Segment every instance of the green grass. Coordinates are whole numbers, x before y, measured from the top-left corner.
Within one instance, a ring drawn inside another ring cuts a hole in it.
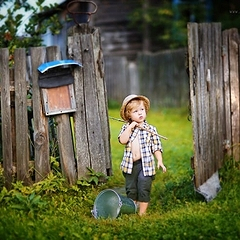
[[[160,111],[150,111],[148,115],[148,122],[156,126],[160,135],[166,136],[169,140],[162,140],[164,151],[164,162],[168,170],[164,175],[159,169],[154,180],[150,205],[146,216],[140,217],[136,214],[122,214],[116,219],[95,219],[91,213],[96,198],[100,191],[107,188],[122,188],[125,182],[119,169],[124,147],[118,143],[117,138],[122,123],[110,119],[113,175],[105,185],[84,187],[79,184],[70,188],[64,185],[64,180],[59,176],[52,175],[42,182],[31,187],[24,187],[18,182],[10,193],[3,189],[0,195],[0,239],[9,240],[22,239],[26,240],[30,239],[43,240],[48,239],[53,240],[63,239],[67,240],[78,239],[108,240],[127,239],[214,239],[232,240],[240,238],[240,222],[239,218],[240,210],[240,173],[238,164],[231,160],[227,160],[224,166],[220,171],[222,190],[213,201],[206,203],[202,196],[195,193],[192,179],[193,173],[190,166],[190,159],[193,154],[191,122],[187,120],[188,114],[186,110],[180,109],[164,109]],[[119,118],[118,110],[110,109],[108,114],[113,117]]]

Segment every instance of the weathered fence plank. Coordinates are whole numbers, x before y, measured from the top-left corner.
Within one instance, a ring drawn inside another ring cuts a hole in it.
[[[35,47],[30,49],[30,52],[33,57],[31,58],[32,72],[32,89],[33,93],[34,93],[32,97],[33,105],[34,131],[34,144],[35,154],[34,158],[35,166],[35,178],[36,182],[37,182],[45,178],[50,172],[50,160],[49,141],[48,118],[46,118],[43,112],[43,106],[41,100],[41,96],[39,87],[38,82],[38,77],[39,75],[38,68],[41,64],[45,62],[46,58],[46,49],[43,47]]]
[[[230,69],[229,60],[230,62],[229,49],[229,30],[225,30],[222,34],[222,41],[223,45],[222,49],[223,49],[222,55],[223,61],[223,76],[224,84],[223,82],[224,94],[224,102],[225,124],[224,141],[224,145],[225,151],[228,156],[232,156],[232,148],[230,147],[232,144],[232,136],[231,117],[231,105],[230,86],[229,73]]]
[[[109,144],[109,134],[108,119],[106,113],[102,114],[103,105],[107,109],[105,92],[98,91],[100,86],[97,82],[102,80],[103,76],[99,80],[97,77],[103,74],[101,65],[95,62],[99,57],[99,51],[95,51],[96,46],[100,41],[95,42],[95,38],[99,38],[99,33],[97,29],[89,27],[87,24],[82,24],[72,28],[69,33],[68,42],[68,53],[71,58],[82,63],[84,68],[75,70],[75,89],[78,100],[76,101],[82,105],[77,107],[77,112],[74,114],[76,135],[76,147],[78,171],[78,176],[79,178],[87,174],[87,166],[95,170],[95,171],[102,172],[106,174],[109,167],[108,160],[111,156],[107,157],[107,163],[106,161],[106,157],[109,153],[110,147],[106,148],[106,144]],[[102,122],[104,122],[107,129],[103,131]],[[101,93],[103,97],[99,97]],[[102,47],[98,46],[99,50]]]
[[[199,51],[198,44],[199,46],[198,31],[198,25],[197,23],[193,23],[190,25],[188,25],[188,44],[189,52],[188,50],[189,63],[189,67],[190,89],[190,96],[191,110],[192,122],[192,126],[197,126],[198,124],[197,106],[198,104],[196,90],[197,92],[197,82],[199,78],[200,72],[199,68],[197,67],[199,63]],[[194,175],[195,179],[194,179],[196,186],[200,186],[200,177],[195,177],[200,175],[200,170],[195,163],[196,159],[200,159],[201,150],[198,139],[201,133],[197,131],[197,128],[193,127],[193,136],[194,156],[194,160],[193,165],[195,176]]]
[[[79,69],[74,69],[74,82],[76,102],[76,111],[74,114],[74,124],[76,143],[75,142],[76,148],[76,153],[77,169],[78,179],[84,176],[87,172],[87,170],[90,166],[90,156],[88,152],[87,133],[86,115],[85,112],[86,112],[84,96],[84,80],[83,71]],[[77,34],[70,37],[68,37],[68,46],[69,55],[77,61],[82,63],[82,58],[80,45],[79,41],[79,37]]]
[[[207,147],[209,143],[210,131],[210,125],[211,121],[209,118],[209,88],[207,85],[209,86],[211,81],[210,76],[206,78],[210,73],[210,69],[208,69],[208,58],[207,60],[208,45],[205,43],[211,40],[208,35],[208,27],[200,25],[199,27],[198,39],[199,37],[199,46],[195,46],[199,48],[199,62],[198,61],[199,66],[197,66],[199,69],[199,77],[196,82],[197,103],[196,107],[198,117],[197,120],[199,127],[198,132],[199,140],[198,138],[199,144],[199,152],[200,158],[196,161],[198,161],[198,168],[201,175],[201,179],[205,179],[202,183],[206,180],[207,176],[208,170],[207,168],[212,166],[208,166],[208,162],[210,158],[210,149]]]
[[[15,96],[15,115],[16,137],[16,150],[17,176],[17,180],[21,180],[26,184],[31,184],[31,179],[29,175],[29,162],[30,158],[29,151],[29,140],[28,127],[27,104],[27,87],[26,74],[27,76],[26,69],[26,51],[22,48],[18,48],[14,53],[14,63],[15,61],[14,70]]]
[[[101,122],[100,126],[103,134],[103,139],[105,154],[104,152],[107,174],[110,175],[112,174],[112,165],[111,158],[110,139],[109,122],[108,111],[108,107],[107,109],[108,104],[106,96],[107,96],[106,85],[104,78],[104,62],[103,55],[101,47],[101,43],[100,34],[98,29],[96,29],[94,33],[92,35],[93,49],[94,53],[93,56],[94,58],[93,63],[95,64],[96,74],[96,86],[99,109],[100,122]]]
[[[83,66],[84,86],[84,97],[86,108],[86,118],[87,134],[87,138],[89,142],[89,151],[91,162],[91,168],[96,169],[101,172],[106,173],[106,168],[104,160],[105,151],[104,150],[102,129],[101,128],[101,122],[100,118],[96,87],[96,70],[93,62],[94,60],[93,54],[94,56],[91,34],[85,34],[79,35],[82,53],[83,63],[82,61]]]
[[[103,144],[102,140],[96,143],[97,137],[103,135],[100,126],[100,122],[98,104],[97,99],[95,71],[93,63],[93,49],[91,35],[89,34],[85,34],[80,37],[80,41],[82,52],[83,60],[84,90],[84,94],[86,109],[86,123],[88,131],[87,132],[88,141],[91,143],[95,142],[96,146],[89,148],[89,152],[91,161],[91,165],[93,169],[102,169],[105,173],[104,163],[100,160],[104,152]],[[93,115],[94,113],[94,117],[92,117]]]
[[[10,89],[9,66],[9,52],[7,48],[2,48],[4,49],[0,49],[0,72],[1,94],[1,111],[2,139],[3,163],[5,181],[5,185],[9,190],[11,187],[13,172],[13,166],[12,145],[12,141],[11,126],[12,120],[11,122],[10,95]]]
[[[231,99],[231,113],[232,129],[232,133],[233,155],[234,159],[239,160],[240,158],[240,149],[239,145],[240,141],[240,124],[239,120],[240,115],[239,108],[240,104],[239,89],[239,73],[240,75],[239,68],[239,45],[240,41],[239,39],[238,30],[236,29],[232,29],[229,33],[229,47],[230,63],[229,61],[230,70],[229,74],[231,90],[230,89]]]
[[[77,177],[75,165],[75,158],[74,151],[73,142],[70,124],[69,114],[63,114],[57,115],[56,114],[55,119],[57,123],[56,129],[57,127],[57,136],[59,149],[60,157],[61,168],[64,176],[68,179],[69,184],[72,185],[76,183]],[[61,60],[60,49],[56,46],[52,46],[47,48],[47,61]],[[56,87],[55,89],[56,91],[58,89]]]
[[[215,161],[213,163],[213,171],[217,171],[220,167],[222,167],[225,151],[224,146],[224,140],[225,128],[223,127],[225,124],[225,117],[224,110],[225,112],[224,101],[224,87],[223,70],[222,47],[222,34],[221,23],[217,23],[219,24],[213,25],[213,34],[214,36],[212,44],[213,54],[213,59],[214,63],[213,70],[213,81],[216,82],[216,87],[211,91],[214,91],[216,95],[215,104],[216,102],[216,120],[217,128],[215,132],[217,140],[219,141],[215,141],[215,139],[213,139],[215,144],[215,156],[212,156],[213,160],[215,157]]]
[[[76,167],[74,153],[73,143],[71,131],[71,126],[68,114],[62,114],[60,115],[55,117],[56,122],[57,124],[56,129],[57,127],[57,135],[60,157],[60,161],[61,167],[63,174],[63,176],[67,178],[69,184],[72,185],[76,183],[77,179]]]
[[[209,179],[220,167],[223,159],[223,139],[224,131],[223,127],[224,123],[223,85],[222,66],[222,57],[221,24],[219,23],[209,24],[211,23],[197,24],[192,23],[188,24],[189,38],[189,43],[188,45],[189,53],[190,85],[191,107],[193,119],[193,125],[194,145],[195,151],[194,158],[195,180],[195,184],[197,188]]]
[[[12,67],[9,69],[10,83],[10,101],[11,109],[10,107],[11,115],[11,130],[12,140],[11,138],[12,144],[12,151],[13,169],[13,174],[17,173],[16,172],[16,132],[15,115],[15,102],[14,104],[15,98],[15,94],[14,77],[14,70]]]

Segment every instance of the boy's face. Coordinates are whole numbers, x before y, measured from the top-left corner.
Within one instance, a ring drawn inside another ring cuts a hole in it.
[[[143,101],[131,101],[133,102],[129,103],[130,110],[129,112],[129,116],[131,120],[136,122],[139,123],[143,123],[146,118],[146,112],[145,107]]]

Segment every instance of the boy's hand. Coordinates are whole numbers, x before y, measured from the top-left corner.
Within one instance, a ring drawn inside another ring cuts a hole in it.
[[[130,126],[132,130],[136,127],[137,127],[138,123],[134,121],[130,123],[132,124],[128,125]]]
[[[162,164],[159,163],[158,165],[158,169],[160,169],[160,166],[165,174],[166,170],[167,171],[166,167]]]

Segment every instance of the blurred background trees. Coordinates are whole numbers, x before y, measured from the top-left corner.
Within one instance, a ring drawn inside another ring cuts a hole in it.
[[[174,49],[184,47],[187,45],[187,29],[186,27],[188,22],[221,22],[222,24],[223,30],[229,28],[240,28],[240,0],[234,0],[227,1],[223,0],[160,0],[139,0],[139,7],[133,10],[132,14],[130,16],[131,22],[131,26],[140,29],[144,36],[144,43],[143,50],[151,51],[155,50],[155,45],[159,46],[163,49]]]
[[[187,46],[187,22],[221,22],[223,29],[230,28],[240,28],[240,1],[238,0],[169,0],[130,0],[137,2],[136,7],[129,16],[130,26],[137,29],[143,33],[143,51],[157,51],[165,49],[175,49]],[[0,39],[0,48],[8,47],[12,53],[16,47],[25,47],[42,46],[42,41],[41,36],[50,28],[52,34],[58,34],[62,26],[62,24],[57,14],[53,14],[49,19],[42,19],[39,13],[58,8],[58,4],[64,2],[60,0],[53,4],[46,4],[46,0],[37,0],[34,5],[27,0],[6,0],[0,2],[0,9],[6,9],[5,14],[0,13],[0,33],[2,37]],[[107,2],[99,0],[99,7]],[[124,5],[129,2],[120,0]],[[27,13],[29,17],[26,19]]]

